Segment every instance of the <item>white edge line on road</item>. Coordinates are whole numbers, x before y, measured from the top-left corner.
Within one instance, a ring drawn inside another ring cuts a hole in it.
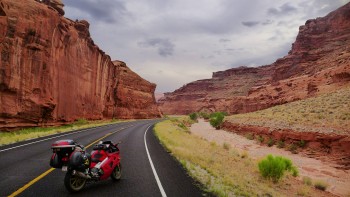
[[[32,142],[20,145],[5,149],[1,150],[0,151],[1,152],[7,151],[13,149],[29,145],[37,143],[44,141],[45,141],[56,138],[62,137],[68,135],[79,133],[84,131],[86,130],[82,130],[74,132],[61,135],[53,137],[47,138],[45,139]]]
[[[147,132],[151,125],[146,129],[146,130],[144,134],[144,141],[146,150],[150,164],[154,175],[159,188],[161,193],[162,197],[167,197],[166,193],[165,192],[158,176],[152,161],[147,145],[146,136]]]
[[[37,143],[44,141],[45,141],[56,138],[62,137],[68,135],[79,133],[84,131],[92,129],[93,128],[86,128],[88,129],[84,129],[74,132],[72,132],[64,134],[57,136],[52,137],[41,140],[36,141],[20,145],[5,149],[1,150],[0,151],[1,152],[3,152],[13,149],[25,146]],[[105,126],[104,124],[102,127]]]

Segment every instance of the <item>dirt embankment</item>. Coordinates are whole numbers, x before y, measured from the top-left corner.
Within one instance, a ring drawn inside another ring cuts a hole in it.
[[[285,147],[289,149],[294,152],[299,152],[304,155],[310,157],[316,158],[325,161],[330,162],[337,168],[349,170],[350,168],[350,137],[346,135],[320,133],[318,132],[302,132],[296,131],[289,129],[277,129],[266,127],[257,126],[251,125],[245,125],[224,121],[222,128],[225,130],[246,136],[249,135],[253,137],[257,137],[261,138],[261,141],[267,143],[269,140],[277,142],[283,142]]]
[[[285,156],[291,159],[298,168],[300,173],[300,179],[305,176],[310,177],[313,181],[320,180],[325,182],[329,185],[327,191],[340,196],[346,196],[350,194],[350,176],[349,163],[339,164],[337,158],[342,158],[346,160],[346,157],[344,153],[341,155],[340,149],[345,149],[345,152],[350,150],[348,147],[349,139],[348,137],[343,138],[335,135],[333,138],[324,134],[318,133],[314,133],[310,134],[290,131],[286,132],[281,131],[272,131],[268,128],[256,126],[252,126],[236,125],[225,122],[223,126],[225,130],[217,130],[210,126],[209,123],[199,120],[199,122],[191,126],[191,133],[198,135],[209,141],[213,141],[219,144],[228,144],[236,149],[240,151],[247,152],[249,156],[255,159],[260,159],[268,154]],[[277,148],[277,144],[271,147],[266,146],[267,139],[275,135],[276,139],[285,139],[285,148],[289,147],[290,143],[300,141],[301,139],[308,140],[304,148],[297,148],[298,154],[294,154],[290,151],[285,149]],[[323,149],[318,149],[319,145],[325,146],[328,140],[332,140],[333,147],[329,147],[330,153],[322,152]],[[245,135],[249,133],[251,137],[254,133],[257,140],[249,140]],[[258,142],[258,135],[263,136],[265,144]],[[349,157],[347,156],[347,161],[349,161]],[[224,131],[226,130],[230,130],[230,132]]]

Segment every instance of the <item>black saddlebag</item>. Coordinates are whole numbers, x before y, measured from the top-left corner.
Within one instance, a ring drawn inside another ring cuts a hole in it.
[[[72,152],[74,152],[76,145],[76,143],[72,140],[60,140],[54,142],[51,147],[53,153],[50,160],[50,166],[54,168],[60,168],[64,165],[67,165],[68,161],[69,158]]]
[[[54,168],[62,168],[63,163],[62,161],[56,153],[54,153],[51,157],[50,162],[50,166]]]

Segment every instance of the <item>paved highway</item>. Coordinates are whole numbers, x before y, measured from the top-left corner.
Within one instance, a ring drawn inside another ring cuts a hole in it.
[[[52,153],[50,148],[52,143],[57,140],[66,139],[73,139],[79,143],[87,146],[102,138],[105,140],[110,140],[114,142],[123,141],[120,145],[122,170],[122,179],[117,182],[113,182],[110,178],[104,181],[89,184],[80,192],[73,196],[150,196],[154,197],[159,196],[202,196],[203,192],[197,187],[194,181],[190,178],[176,161],[165,151],[156,138],[153,133],[153,125],[159,120],[140,120],[142,121],[127,122],[108,125],[100,127],[80,130],[27,141],[10,145],[0,147],[0,196],[68,196],[72,195],[64,188],[64,179],[65,173],[58,169],[53,170],[49,165],[49,160]],[[88,153],[92,150],[91,146],[87,149]]]

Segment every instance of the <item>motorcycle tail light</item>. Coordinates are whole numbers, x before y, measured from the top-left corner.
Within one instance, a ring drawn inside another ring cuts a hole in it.
[[[68,161],[68,157],[64,157],[63,156],[62,161],[67,162]]]

